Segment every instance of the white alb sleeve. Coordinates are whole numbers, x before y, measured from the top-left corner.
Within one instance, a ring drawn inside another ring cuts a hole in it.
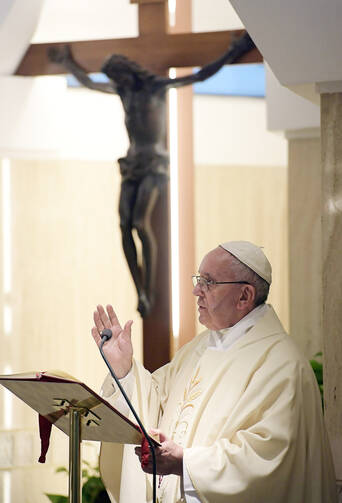
[[[200,499],[198,497],[187,470],[184,460],[184,455],[183,458],[183,482],[184,494],[186,502],[187,503],[201,503]],[[184,452],[185,454],[185,449]]]
[[[110,374],[108,374],[105,380],[101,390],[101,395],[107,400],[121,413],[127,417],[129,413],[129,408],[127,404],[125,399],[118,388],[114,380]],[[134,374],[132,368],[126,376],[119,380],[127,395],[130,400],[132,398],[135,381]],[[113,402],[109,399],[116,393],[115,402]]]

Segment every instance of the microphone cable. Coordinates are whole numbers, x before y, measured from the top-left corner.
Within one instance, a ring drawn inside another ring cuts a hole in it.
[[[122,386],[119,380],[108,361],[103,351],[103,347],[104,343],[112,337],[112,331],[109,329],[104,329],[100,334],[101,338],[101,342],[99,348],[101,355],[105,362],[110,372],[110,373],[118,387],[135,418],[139,426],[149,445],[150,451],[152,456],[153,474],[153,503],[157,503],[156,494],[156,478],[157,472],[155,449],[151,437],[147,433],[141,421],[130,400]]]

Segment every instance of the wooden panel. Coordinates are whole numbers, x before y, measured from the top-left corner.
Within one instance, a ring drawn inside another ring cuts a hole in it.
[[[142,321],[135,309],[137,298],[122,249],[118,213],[114,210],[118,205],[120,186],[119,170],[112,162],[92,161],[12,160],[11,164],[12,184],[12,241],[13,287],[10,297],[13,309],[13,330],[17,335],[13,337],[0,335],[0,368],[10,361],[14,371],[59,368],[85,381],[94,389],[99,389],[106,371],[105,366],[91,337],[90,330],[93,325],[92,314],[97,304],[112,303],[122,324],[132,318],[134,322],[132,332],[135,357],[142,362]],[[21,427],[20,418],[15,414],[15,427]],[[16,344],[20,345],[20,350],[15,349]]]
[[[230,240],[248,240],[262,246],[272,265],[273,273],[273,280],[270,292],[269,302],[273,305],[286,330],[288,326],[288,245],[287,226],[288,222],[287,207],[287,168],[283,166],[241,166],[197,165],[195,175],[196,243],[197,265],[199,265],[204,255],[220,243]],[[199,330],[204,329],[203,325],[199,325]]]
[[[133,38],[87,41],[78,41],[69,43],[78,62],[89,72],[98,72],[106,57],[114,53],[123,54],[150,70],[155,71],[161,68],[202,66],[212,61],[226,51],[233,35],[243,33],[240,31],[231,31],[196,33],[188,33],[169,35],[147,35],[137,38]],[[62,74],[66,71],[59,65],[48,62],[47,51],[50,46],[62,46],[66,43],[33,44],[30,46],[16,72],[17,75],[34,76],[39,75]],[[253,49],[237,62],[262,62],[263,58],[257,49]]]
[[[295,338],[307,358],[312,358],[316,352],[322,351],[322,315],[321,311],[322,299],[322,275],[321,188],[321,159],[320,138],[289,139],[289,165],[288,169],[289,199],[289,270],[290,292],[290,332]],[[300,251],[307,249],[310,242],[310,253],[304,253]],[[308,285],[310,285],[310,302],[308,302]],[[303,197],[304,193],[310,194],[310,197]]]

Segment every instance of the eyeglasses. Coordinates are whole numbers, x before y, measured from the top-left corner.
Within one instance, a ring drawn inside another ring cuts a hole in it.
[[[250,284],[246,281],[222,281],[222,282],[209,279],[206,279],[205,277],[198,275],[193,275],[192,278],[193,285],[195,288],[198,284],[203,291],[207,291],[211,288],[217,285],[224,284]]]

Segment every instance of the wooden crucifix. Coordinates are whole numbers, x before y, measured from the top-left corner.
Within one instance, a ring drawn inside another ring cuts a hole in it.
[[[34,44],[29,49],[17,71],[18,75],[37,75],[63,73],[63,68],[50,62],[47,57],[47,47],[69,44],[74,56],[88,72],[98,71],[106,56],[112,53],[124,55],[157,74],[165,75],[169,67],[202,66],[215,59],[226,50],[232,37],[238,36],[243,31],[207,33],[176,33],[172,34],[168,32],[168,15],[167,2],[163,0],[131,0],[131,3],[139,3],[139,37],[126,39],[77,42],[58,44]],[[169,201],[168,192],[165,188],[160,195],[153,217],[153,225],[158,241],[158,252],[155,289],[156,299],[152,312],[144,321],[143,345],[144,349],[144,364],[149,370],[153,370],[170,360],[171,308],[170,301],[169,214]],[[181,283],[185,290],[191,274],[194,270],[193,243],[191,249],[182,247],[182,261],[187,253],[186,262],[193,265],[182,274]],[[254,49],[244,56],[240,61],[249,62],[261,61],[263,57]],[[193,219],[187,215],[188,227],[187,232],[193,233]],[[191,296],[191,286],[188,290]],[[194,213],[192,207],[189,212]]]

